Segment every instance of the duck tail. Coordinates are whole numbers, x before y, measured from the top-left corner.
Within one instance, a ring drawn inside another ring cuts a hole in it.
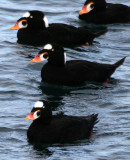
[[[118,67],[123,64],[126,57],[126,56],[114,64],[115,68],[119,68]]]
[[[98,114],[92,114],[91,116],[90,114],[91,124],[93,124],[93,127],[97,122],[98,124]]]
[[[90,114],[89,124],[90,126],[89,127],[90,135],[93,135],[92,131],[95,124],[97,124],[99,122],[98,118],[98,114],[92,114],[91,116]]]
[[[94,36],[97,37],[98,37],[104,34],[108,31],[107,29],[103,29],[99,31],[94,33]]]

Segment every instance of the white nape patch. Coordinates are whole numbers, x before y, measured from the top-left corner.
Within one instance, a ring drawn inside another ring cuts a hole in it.
[[[22,16],[25,17],[30,17],[30,13],[28,12],[27,12]]]
[[[46,28],[49,27],[48,18],[47,20],[46,16],[44,16],[43,21],[45,22],[45,26]]]
[[[66,64],[66,53],[64,51],[64,64]]]
[[[48,44],[44,46],[44,49],[51,50],[53,49],[51,48],[53,48],[51,44]]]
[[[42,101],[38,101],[34,104],[34,108],[45,108],[44,105]]]

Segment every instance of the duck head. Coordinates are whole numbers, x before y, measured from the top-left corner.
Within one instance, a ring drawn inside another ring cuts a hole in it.
[[[88,13],[94,11],[101,11],[106,9],[106,1],[104,0],[87,0],[84,5],[80,12],[79,11],[79,15],[87,14]]]
[[[30,61],[31,63],[36,62],[40,62],[46,60],[48,60],[48,63],[54,65],[62,67],[66,64],[66,55],[64,50],[63,47],[59,46],[61,45],[55,44],[47,44],[43,47],[43,51],[42,49],[35,58]]]
[[[36,121],[34,120],[41,121],[44,123],[49,123],[51,120],[52,116],[52,112],[51,108],[48,103],[48,102],[44,100],[40,100],[36,102],[35,102],[34,106],[29,114],[26,118],[26,120],[32,120]]]
[[[24,14],[23,17],[22,17],[16,22],[14,26],[10,28],[10,30],[19,29],[29,28],[36,29],[44,29],[48,27],[49,27],[48,20],[44,14],[44,13],[40,11],[35,10],[33,11],[29,11]]]

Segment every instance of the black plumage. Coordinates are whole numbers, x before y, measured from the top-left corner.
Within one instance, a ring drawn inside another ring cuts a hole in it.
[[[39,52],[39,54],[30,62],[39,62],[47,59],[48,61],[43,67],[41,73],[42,80],[51,83],[67,85],[76,85],[84,83],[86,81],[104,82],[110,78],[110,77],[114,72],[124,61],[125,57],[114,64],[102,64],[94,62],[90,62],[85,60],[71,60],[66,62],[65,59],[64,51],[63,47],[62,47],[57,44],[49,44],[45,45],[43,50]],[[46,47],[49,46],[50,46],[50,48]]]
[[[106,1],[104,0],[87,0],[84,5],[82,9],[79,13],[79,18],[86,21],[87,22],[95,23],[100,24],[104,24],[119,23],[123,23],[130,22],[130,7],[122,4],[118,4],[106,3]]]
[[[90,44],[92,43],[94,38],[99,36],[105,33],[107,30],[103,28],[98,32],[92,33],[94,32],[90,31],[85,27],[80,27],[78,28],[71,25],[64,24],[60,23],[56,23],[48,24],[47,19],[44,14],[40,11],[28,11],[24,16],[28,15],[26,16],[28,17],[23,17],[18,20],[15,25],[17,25],[17,27],[13,27],[9,29],[19,29],[17,34],[18,42],[18,43],[34,45],[42,45],[48,43],[56,43],[64,45],[69,45]],[[23,21],[25,23],[27,24],[23,24]]]
[[[51,143],[61,143],[72,142],[76,140],[85,138],[89,136],[90,136],[94,126],[97,122],[97,114],[93,114],[88,116],[69,116],[62,114],[52,115],[51,107],[49,105],[45,100],[41,100],[37,102],[36,103],[28,117],[25,119],[27,120],[31,119],[34,120],[30,126],[27,132],[27,136],[30,142],[34,142]],[[39,102],[42,103],[43,103],[43,108],[42,106],[38,107]]]

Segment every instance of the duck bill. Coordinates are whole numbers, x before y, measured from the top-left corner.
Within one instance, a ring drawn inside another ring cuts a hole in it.
[[[36,62],[40,62],[44,60],[40,57],[41,54],[38,54],[35,58],[30,61],[30,63]],[[44,54],[44,55],[48,53],[49,52],[43,52],[42,54]]]
[[[14,26],[9,29],[12,30],[20,29],[19,24],[17,21]]]
[[[37,55],[35,58],[30,61],[30,63],[39,62],[43,61],[41,60],[40,55]]]
[[[34,120],[34,112],[32,112],[24,119],[27,120]]]
[[[87,6],[88,5],[84,5],[82,9],[79,13],[79,15],[85,14],[88,13]]]

